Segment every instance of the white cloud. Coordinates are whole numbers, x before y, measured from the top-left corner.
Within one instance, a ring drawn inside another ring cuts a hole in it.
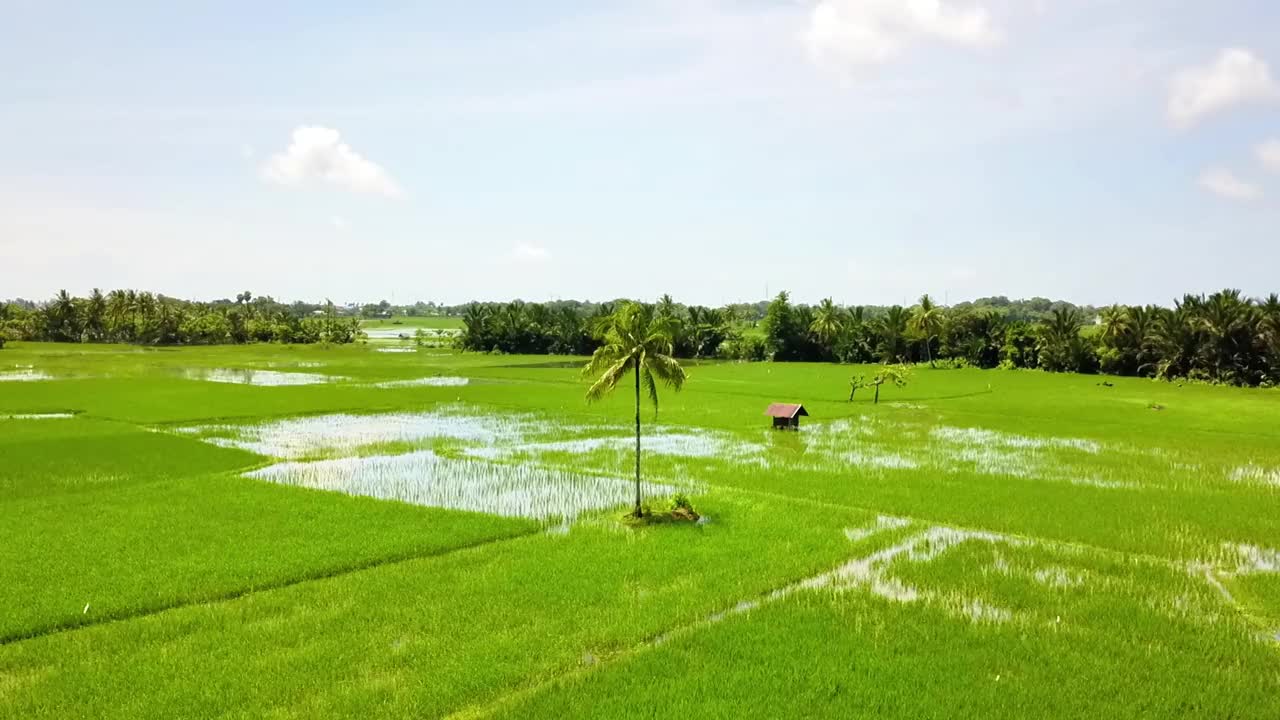
[[[1168,103],[1168,114],[1173,126],[1185,129],[1212,115],[1240,106],[1280,100],[1280,88],[1273,79],[1267,64],[1247,49],[1229,48],[1221,51],[1215,60],[1208,65],[1186,69],[1176,74],[1171,82]]]
[[[349,229],[350,226],[347,220],[343,216],[335,215],[330,218],[330,224],[333,228],[335,230],[339,232],[344,232]]]
[[[1256,200],[1262,196],[1262,191],[1258,186],[1241,179],[1225,168],[1213,168],[1205,171],[1200,177],[1199,183],[1202,188],[1213,194],[1226,199],[1243,201]]]
[[[1271,171],[1280,173],[1280,139],[1269,139],[1259,145],[1256,149],[1257,157],[1262,166]]]
[[[960,7],[948,0],[821,0],[812,10],[804,39],[811,58],[818,64],[841,66],[879,64],[894,59],[914,43],[931,40],[966,47],[986,47],[998,42],[1001,36],[992,23],[988,10],[982,6]]]
[[[525,242],[521,242],[516,245],[509,255],[510,259],[517,262],[530,263],[544,262],[550,258],[550,253],[546,248]]]
[[[291,145],[283,152],[272,156],[262,169],[263,177],[270,182],[289,186],[300,185],[313,181],[320,181],[355,192],[377,194],[393,197],[401,195],[401,189],[381,166],[364,158],[343,142],[338,131],[330,128],[315,126],[300,126],[293,131]]]

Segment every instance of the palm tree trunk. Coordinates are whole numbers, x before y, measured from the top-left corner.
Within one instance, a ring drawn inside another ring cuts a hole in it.
[[[635,425],[636,433],[635,488],[636,492],[634,516],[638,518],[642,516],[641,479],[641,470],[640,466],[641,458],[641,370],[639,357],[635,361]]]
[[[932,357],[931,350],[931,338],[925,338],[925,344],[926,354],[928,362],[931,368],[934,367],[934,361]]]
[[[875,392],[873,404],[878,404],[878,400],[880,392],[880,384],[875,384]]]

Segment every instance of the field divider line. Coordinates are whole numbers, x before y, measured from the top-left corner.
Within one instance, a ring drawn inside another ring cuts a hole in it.
[[[114,614],[108,613],[93,621],[75,625],[57,625],[33,631],[0,635],[0,647],[59,634],[75,632],[115,623],[122,623],[189,607],[226,603],[261,593],[348,576],[380,568],[426,559],[444,557],[452,554],[471,551],[491,545],[518,540],[541,534],[544,530],[540,528],[503,537],[481,539],[471,543],[427,552],[390,556],[366,562],[354,563],[315,574],[272,582],[247,588],[214,594],[205,598],[169,603],[133,611]]]

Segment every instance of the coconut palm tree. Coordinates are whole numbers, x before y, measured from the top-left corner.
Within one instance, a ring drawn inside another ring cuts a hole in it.
[[[1259,303],[1259,319],[1258,338],[1266,357],[1271,376],[1273,382],[1280,381],[1280,294],[1272,293],[1263,301]]]
[[[1102,309],[1099,316],[1101,331],[1099,338],[1106,346],[1116,347],[1129,330],[1129,322],[1130,316],[1129,309],[1117,304]]]
[[[729,322],[725,310],[694,306],[688,308],[689,319],[686,325],[686,334],[694,358],[713,356],[729,334]]]
[[[658,403],[657,384],[661,382],[677,391],[681,390],[686,378],[685,372],[673,355],[672,321],[655,315],[653,308],[630,302],[622,305],[601,324],[601,344],[583,370],[584,376],[595,380],[586,393],[588,402],[598,400],[608,395],[629,372],[634,372],[636,453],[635,464],[635,495],[634,518],[643,517],[641,489],[641,390],[643,385],[657,413]]]
[[[813,319],[809,327],[810,332],[820,341],[826,351],[830,351],[835,341],[840,335],[844,328],[844,320],[842,311],[834,303],[831,297],[823,299],[815,311]]]
[[[842,331],[837,340],[837,359],[842,362],[864,362],[870,359],[873,353],[872,347],[875,342],[870,328],[866,320],[865,308],[861,306],[847,308],[842,319]]]
[[[1040,327],[1040,357],[1042,366],[1051,371],[1057,372],[1081,370],[1075,360],[1082,342],[1080,333],[1084,323],[1081,313],[1075,307],[1060,307],[1053,309],[1051,316],[1042,321]]]
[[[106,297],[99,288],[93,288],[90,296],[83,305],[84,319],[84,332],[88,341],[93,342],[103,341],[105,333]]]
[[[877,349],[882,359],[885,363],[902,361],[906,353],[906,336],[909,320],[909,314],[903,307],[895,305],[889,308],[885,314],[876,321],[875,328],[879,340]]]
[[[921,335],[924,341],[927,359],[931,367],[935,366],[932,355],[931,344],[940,332],[943,320],[942,309],[935,304],[930,296],[926,292],[919,300],[919,304],[913,310],[910,322],[911,329]]]
[[[1259,334],[1264,343],[1274,348],[1280,348],[1280,294],[1272,293],[1264,300],[1258,303],[1259,321]]]
[[[1206,336],[1205,356],[1213,369],[1214,379],[1240,381],[1239,373],[1247,368],[1249,363],[1246,355],[1252,346],[1254,309],[1251,300],[1244,298],[1239,290],[1225,290],[1213,294],[1201,304],[1198,313],[1201,326]]]
[[[1201,346],[1201,334],[1197,321],[1197,305],[1192,296],[1188,296],[1183,302],[1176,302],[1174,309],[1159,309],[1145,344],[1155,359],[1155,375],[1160,378],[1187,376],[1190,372]],[[1140,372],[1145,368],[1139,367]]]
[[[76,299],[69,295],[67,290],[63,289],[58,294],[44,309],[46,331],[52,340],[62,342],[81,342],[82,328]]]
[[[106,318],[107,322],[107,334],[112,342],[128,342],[132,340],[132,302],[125,291],[117,289],[109,292],[107,298]]]
[[[1142,367],[1150,367],[1152,354],[1150,338],[1155,324],[1159,315],[1159,308],[1153,304],[1145,306],[1133,306],[1127,309],[1127,316],[1124,326],[1125,333],[1122,339],[1127,350],[1133,353],[1132,367],[1136,373],[1143,374]]]

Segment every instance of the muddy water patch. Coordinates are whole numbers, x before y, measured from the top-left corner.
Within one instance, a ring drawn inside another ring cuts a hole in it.
[[[872,453],[859,451],[840,454],[840,459],[851,466],[901,470],[917,469],[920,465],[919,461],[894,453]]]
[[[1050,566],[1034,570],[1033,577],[1038,584],[1054,588],[1068,588],[1080,586],[1084,581],[1081,575],[1059,566]]]
[[[369,340],[410,340],[415,330],[396,327],[398,328],[372,328],[362,329],[362,331]]]
[[[947,599],[944,603],[950,614],[964,618],[975,624],[1001,624],[1010,621],[1013,617],[1012,611],[992,605],[980,599],[956,597]]]
[[[1013,618],[1012,612],[995,606],[982,599],[951,593],[944,594],[910,585],[891,574],[892,567],[899,563],[929,563],[953,548],[964,543],[977,542],[1015,547],[1024,545],[1025,541],[994,533],[935,526],[910,536],[901,542],[861,558],[854,559],[835,569],[801,582],[799,586],[805,589],[830,589],[836,591],[860,589],[890,601],[904,603],[922,603],[940,607],[953,616],[975,623],[1005,622]]]
[[[431,412],[364,415],[340,414],[293,418],[257,425],[206,425],[183,428],[179,431],[205,436],[206,441],[219,445],[239,448],[263,455],[286,459],[298,459],[324,452],[351,453],[362,447],[393,443],[415,443],[437,439],[452,440],[488,446],[521,441],[530,434],[543,429],[536,417],[527,415],[473,415],[453,407]]]
[[[947,473],[970,472],[997,477],[1009,477],[1035,481],[1057,482],[1108,490],[1139,489],[1138,482],[1098,475],[1095,459],[1105,449],[1101,443],[1083,438],[1026,436],[986,429],[930,425],[926,423],[893,421],[880,417],[863,416],[814,425],[801,433],[804,437],[798,443],[805,453],[787,460],[789,465],[822,472],[839,472],[844,469],[882,472],[936,470]]]
[[[910,519],[893,516],[878,515],[875,523],[869,527],[851,528],[845,528],[844,533],[851,542],[858,542],[883,532],[905,528],[912,523]]]
[[[964,428],[943,426],[932,429],[931,436],[935,439],[950,444],[965,446],[996,447],[1024,449],[1069,449],[1098,455],[1102,445],[1095,441],[1079,438],[1037,437],[1020,435],[979,428]]]
[[[1026,542],[998,534],[941,527],[931,527],[911,535],[903,541],[864,557],[853,559],[831,570],[773,590],[759,597],[743,600],[696,623],[694,627],[713,625],[733,616],[742,614],[802,592],[826,591],[843,592],[860,589],[887,600],[903,603],[919,603],[939,607],[952,616],[976,624],[1004,623],[1014,619],[1013,612],[983,600],[954,593],[941,593],[910,586],[889,573],[890,566],[897,562],[930,562],[957,545],[967,542],[1005,543],[1012,546],[1022,545]],[[860,528],[847,528],[844,532],[851,541],[858,542],[876,535],[909,527],[913,523],[909,519],[881,515],[871,525]],[[655,644],[661,644],[673,637],[672,632],[654,639]]]
[[[1235,575],[1263,574],[1280,573],[1280,551],[1248,544],[1232,544],[1228,543],[1223,546],[1230,558],[1227,571]]]
[[[1228,474],[1228,479],[1233,482],[1238,483],[1276,487],[1280,488],[1280,467],[1270,468],[1254,464],[1233,468]]]
[[[439,376],[376,383],[373,387],[388,389],[418,387],[459,387],[469,385],[470,379],[463,377]]]
[[[1119,480],[1109,480],[1095,476],[1091,477],[1069,478],[1067,480],[1070,484],[1082,487],[1090,487],[1111,490],[1121,489],[1132,490],[1140,489],[1141,485],[1135,482]]]
[[[296,386],[321,384],[345,380],[346,378],[315,373],[293,372],[284,372],[272,370],[237,369],[223,368],[214,368],[210,369],[187,369],[181,373],[186,379],[219,383],[261,386]]]
[[[247,473],[248,477],[283,484],[428,506],[550,521],[570,521],[583,513],[623,506],[634,498],[635,486],[626,480],[523,465],[511,465],[443,457],[431,451],[420,451],[407,454],[306,462],[285,462]],[[642,491],[649,497],[670,495],[675,489],[668,485],[645,484]]]
[[[692,458],[714,458],[731,459],[756,452],[761,447],[716,433],[672,431],[659,429],[642,436],[641,451],[645,454]],[[559,441],[524,443],[500,447],[471,448],[466,451],[468,455],[489,459],[502,459],[516,456],[560,453],[577,455],[588,454],[603,450],[620,453],[633,453],[635,449],[635,437],[626,435],[615,435],[607,437],[591,437]]]
[[[0,372],[0,382],[26,382],[52,380],[54,377],[42,371],[28,369],[23,370]]]

